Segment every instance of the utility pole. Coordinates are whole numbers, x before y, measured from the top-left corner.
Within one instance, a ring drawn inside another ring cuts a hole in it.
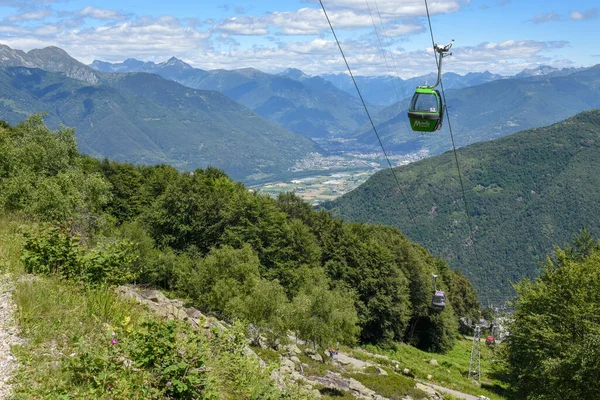
[[[476,323],[475,328],[473,342],[471,355],[470,362],[468,378],[474,380],[481,381],[481,365],[480,361],[481,355],[481,326]]]

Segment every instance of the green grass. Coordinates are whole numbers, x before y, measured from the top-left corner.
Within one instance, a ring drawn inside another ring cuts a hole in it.
[[[501,395],[505,390],[506,384],[497,380],[491,373],[495,355],[494,351],[482,344],[481,368],[482,374],[482,387],[475,386],[468,378],[468,374],[472,342],[467,340],[459,340],[452,350],[445,354],[438,354],[423,352],[409,345],[399,344],[395,350],[386,350],[373,346],[365,346],[366,350],[372,353],[388,356],[389,360],[380,359],[358,351],[353,351],[352,355],[358,358],[375,363],[380,363],[389,367],[393,367],[392,360],[398,361],[400,372],[407,367],[416,378],[427,381],[427,376],[432,374],[432,382],[442,386],[469,394],[486,396],[493,400],[501,400],[505,398]],[[433,366],[428,363],[434,358],[440,366]]]
[[[304,367],[304,374],[308,376],[325,376],[328,371],[337,372],[338,370],[332,363],[328,362],[323,363],[323,362],[316,361],[310,358],[304,354],[299,354],[298,357],[302,363],[308,365],[308,367]]]
[[[22,241],[21,227],[25,224],[33,224],[26,216],[10,215],[0,215],[0,273],[18,274],[22,274],[24,270],[20,260]]]
[[[352,378],[360,382],[368,388],[387,398],[394,400],[400,400],[409,395],[414,398],[420,398],[427,397],[425,393],[415,388],[415,381],[411,378],[400,375],[390,370],[386,370],[389,375],[381,375],[376,372],[369,372],[366,369],[364,373],[344,374],[344,376]]]
[[[281,364],[280,363],[279,353],[276,351],[272,349],[263,349],[259,347],[252,347],[252,349],[261,359],[267,363],[271,363],[277,365]]]
[[[143,382],[153,380],[149,371],[124,369],[119,379],[109,379],[113,387],[105,390],[94,390],[93,385],[86,382],[78,382],[74,377],[74,371],[68,368],[70,360],[83,353],[89,352],[98,357],[104,357],[102,349],[110,345],[105,325],[118,326],[128,316],[135,326],[141,318],[147,315],[141,307],[129,302],[122,301],[110,289],[86,289],[55,278],[38,278],[17,283],[14,298],[18,308],[17,317],[26,341],[24,345],[14,351],[21,366],[16,375],[14,394],[17,399],[66,398],[144,398],[149,389]],[[142,389],[136,394],[134,388]]]

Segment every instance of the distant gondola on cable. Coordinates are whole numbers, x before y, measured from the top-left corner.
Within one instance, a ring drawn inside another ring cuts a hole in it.
[[[432,86],[419,86],[416,90],[409,107],[408,115],[411,127],[413,131],[424,132],[431,132],[441,129],[443,120],[445,105],[439,91],[435,89],[441,83],[442,63],[443,58],[452,54],[449,51],[453,43],[451,42],[444,46],[435,45],[434,48],[436,52],[440,54],[438,65],[438,75],[436,83]]]
[[[432,306],[434,310],[438,312],[442,312],[445,308],[446,304],[446,297],[444,291],[439,290],[438,292],[437,287],[437,283],[436,283],[438,275],[433,275],[434,279],[434,294],[432,300]]]

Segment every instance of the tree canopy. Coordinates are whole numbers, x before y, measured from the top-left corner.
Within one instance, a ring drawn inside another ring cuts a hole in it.
[[[534,281],[527,280],[517,285],[518,298],[515,305],[514,321],[510,326],[511,335],[508,344],[506,361],[518,398],[527,399],[533,398],[547,400],[599,398],[598,379],[600,375],[600,319],[598,314],[600,300],[600,244],[584,230],[565,249],[557,249],[546,261],[542,275]]]
[[[411,242],[397,229],[382,226],[343,222],[324,211],[316,211],[293,194],[283,194],[276,198],[260,195],[231,180],[221,170],[210,168],[181,173],[169,166],[142,166],[95,159],[78,154],[72,130],[48,131],[39,115],[16,126],[0,125],[0,208],[5,212],[23,212],[46,221],[57,223],[79,238],[77,251],[96,253],[111,243],[122,241],[133,244],[129,267],[136,281],[170,290],[188,299],[204,311],[226,319],[241,319],[253,324],[264,334],[284,335],[290,329],[319,346],[360,341],[365,343],[410,342],[428,350],[443,351],[450,349],[457,331],[457,317],[472,315],[478,307],[473,288],[463,276],[449,269],[446,263],[432,256],[423,248]],[[440,315],[430,308],[434,273],[440,275],[438,286],[445,290],[451,305]]]

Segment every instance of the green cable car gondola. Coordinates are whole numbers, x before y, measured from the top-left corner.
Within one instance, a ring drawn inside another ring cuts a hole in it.
[[[439,91],[428,87],[418,87],[411,101],[408,115],[411,127],[413,131],[426,132],[432,132],[441,128],[443,119],[444,111],[442,100]]]
[[[435,89],[441,82],[442,61],[444,57],[450,55],[449,51],[452,46],[452,41],[447,46],[434,46],[435,51],[440,54],[438,66],[438,73],[437,82],[432,86],[418,86],[409,106],[408,116],[412,130],[420,132],[431,132],[441,129],[443,120],[445,106],[439,91]]]

